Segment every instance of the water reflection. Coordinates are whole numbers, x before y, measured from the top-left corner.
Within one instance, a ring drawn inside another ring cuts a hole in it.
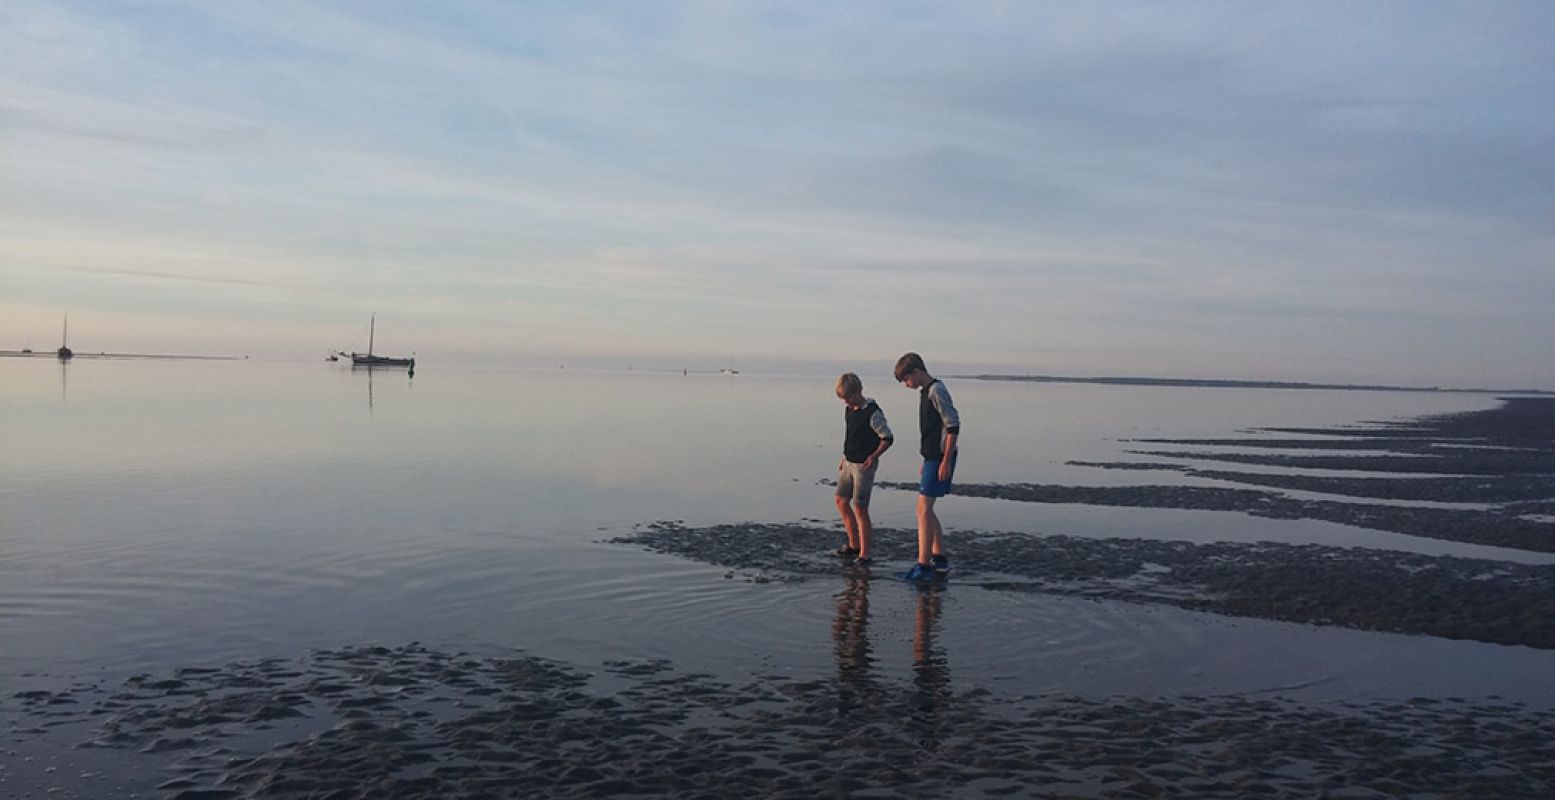
[[[875,661],[868,636],[869,608],[869,581],[867,575],[848,575],[845,588],[834,597],[836,612],[832,630],[836,660],[840,706],[843,713],[863,705],[871,705],[877,701],[880,693],[875,673]]]
[[[365,372],[367,376],[367,402],[370,419],[375,406],[374,395],[374,373],[380,370],[370,365],[353,365],[351,370],[354,375],[359,372]],[[413,387],[415,371],[413,367],[407,371],[407,387]]]
[[[866,573],[847,575],[845,587],[833,597],[836,611],[832,626],[839,718],[852,734],[870,729],[882,720],[895,720],[924,752],[936,752],[951,726],[952,690],[947,656],[936,635],[942,607],[944,586],[922,587],[912,593],[915,606],[911,652],[912,678],[910,684],[883,681],[877,673],[877,659],[869,635],[870,611],[870,580]]]
[[[911,727],[926,753],[938,750],[951,695],[948,661],[944,648],[936,646],[935,635],[941,612],[944,587],[936,585],[920,587],[916,594],[916,602],[913,644],[913,682]]]
[[[445,636],[459,646],[486,640],[487,616],[513,602],[468,575],[492,551],[528,563],[531,547],[555,547],[555,581],[524,582],[525,597],[576,604],[577,613],[614,619],[611,601],[598,595],[597,530],[624,530],[640,522],[684,518],[697,525],[743,520],[790,521],[816,501],[814,480],[835,465],[831,406],[814,403],[814,378],[624,374],[573,369],[441,372],[430,382],[328,366],[232,362],[0,359],[0,610],[25,600],[20,575],[53,576],[53,597],[71,604],[68,618],[5,614],[0,662],[38,670],[60,661],[119,663],[151,653],[142,639],[104,635],[129,623],[157,631],[157,655],[177,664],[219,647],[288,649],[363,636],[359,619],[372,619],[385,639],[414,640],[457,608],[478,611]],[[1240,425],[1323,425],[1483,406],[1486,401],[1460,395],[1304,394],[1299,403],[1280,393],[1228,390],[1215,415],[1193,416],[1186,408],[1201,395],[1163,390],[1141,393],[1099,387],[1035,388],[970,383],[956,399],[1005,432],[985,440],[980,480],[1044,482],[1065,466],[1042,452],[1098,462],[1122,460],[1129,435],[1216,436]],[[944,685],[943,632],[934,621],[937,601],[965,603],[970,594],[939,599],[878,574],[874,586],[838,575],[820,591],[819,615],[809,615],[825,681],[842,681],[859,718],[895,723],[911,714],[906,697],[921,694],[930,708]],[[967,528],[1067,530],[1098,536],[1273,538],[1351,537],[1353,529],[1185,512],[1069,506],[1043,508],[1038,524],[1025,504],[966,500]],[[667,632],[623,623],[597,638],[679,651],[691,670],[727,663],[689,628]],[[591,660],[579,637],[553,625],[528,644],[537,652],[564,651]],[[669,594],[685,587],[655,571],[659,556],[629,553],[649,568],[621,573]],[[425,591],[364,592],[359,575],[405,575]],[[948,609],[956,643],[974,647],[987,623],[956,618],[958,605]],[[913,526],[911,503],[890,503],[876,513],[884,527]],[[193,594],[167,594],[167,552],[199,580],[179,579]],[[975,650],[955,676],[961,683],[990,671],[988,653]],[[912,680],[915,603],[924,617],[918,690]],[[886,460],[881,480],[916,480],[908,463]],[[371,423],[360,413],[384,382],[384,408]],[[235,634],[225,603],[253,613]],[[278,587],[305,579],[316,582],[276,603]],[[1061,427],[1021,425],[1035,413],[1066,421]],[[103,575],[123,582],[123,595],[104,592]],[[824,657],[835,615],[835,664]],[[1410,538],[1391,534],[1382,544],[1400,547]],[[828,591],[837,597],[833,616],[824,613]]]

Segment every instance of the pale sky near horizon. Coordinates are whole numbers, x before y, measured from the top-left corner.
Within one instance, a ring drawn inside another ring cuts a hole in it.
[[[436,361],[823,369],[852,365],[877,376],[904,350],[918,350],[939,370],[1555,388],[1555,3],[1537,2],[996,2],[911,3],[105,2],[10,0],[0,7],[0,349],[54,348],[68,309],[72,346],[85,350],[225,353],[301,361],[364,345],[368,315],[377,312],[379,351]]]

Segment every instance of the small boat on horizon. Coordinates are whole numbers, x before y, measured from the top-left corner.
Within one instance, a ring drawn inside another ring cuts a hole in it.
[[[73,351],[68,346],[68,311],[64,318],[64,325],[62,337],[62,345],[57,351],[57,358],[62,361],[72,359],[74,355]]]
[[[407,358],[380,356],[373,353],[375,334],[375,326],[376,314],[371,317],[368,353],[364,354],[352,352],[348,354],[343,352],[337,355],[350,357],[353,366],[376,367],[406,367],[413,370],[415,365],[414,357]]]

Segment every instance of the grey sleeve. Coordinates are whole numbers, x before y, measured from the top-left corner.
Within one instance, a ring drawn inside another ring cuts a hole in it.
[[[939,413],[943,421],[945,433],[959,435],[960,429],[959,415],[954,405],[948,390],[942,382],[935,382],[931,388],[929,395],[931,402]]]
[[[877,407],[870,420],[870,425],[873,430],[880,438],[885,440],[894,441],[894,437],[890,429],[883,411]]]

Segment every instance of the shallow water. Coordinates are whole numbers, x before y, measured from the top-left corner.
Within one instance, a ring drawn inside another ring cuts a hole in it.
[[[33,683],[271,657],[346,645],[412,642],[480,653],[525,652],[587,666],[618,658],[668,658],[680,669],[730,676],[827,677],[841,669],[834,631],[861,591],[867,600],[868,667],[889,678],[913,673],[913,639],[925,623],[915,590],[887,579],[850,590],[847,579],[759,583],[721,569],[604,542],[645,522],[680,519],[692,524],[833,519],[831,491],[843,416],[828,378],[560,371],[369,373],[328,365],[176,362],[0,360],[0,680]],[[1539,650],[1236,619],[1158,607],[981,591],[971,583],[947,591],[929,622],[950,681],[1015,693],[1059,692],[1094,696],[1283,691],[1323,698],[1496,695],[1543,704],[1555,703],[1555,656]],[[1225,437],[1256,427],[1350,424],[1490,407],[1490,396],[950,382],[965,421],[960,480],[1101,485],[1209,483],[1170,472],[1122,472],[1065,464],[1129,460],[1137,437]],[[1310,542],[1547,563],[1550,557],[1300,520],[1271,520],[1230,513],[1032,504],[950,497],[940,506],[953,544],[956,529],[1189,540]],[[916,396],[868,373],[865,390],[881,402],[903,441],[885,458],[881,480],[915,479]],[[913,527],[913,495],[880,489],[873,512],[881,527]]]

